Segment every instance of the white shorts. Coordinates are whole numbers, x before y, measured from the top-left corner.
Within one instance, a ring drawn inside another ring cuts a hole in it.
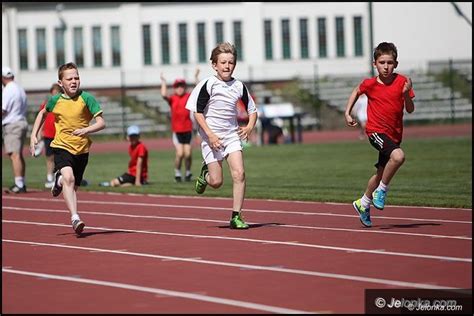
[[[207,141],[203,140],[201,144],[202,154],[204,160],[206,164],[217,161],[221,161],[226,158],[230,153],[238,151],[242,151],[243,149],[239,136],[235,133],[228,136],[222,139],[222,144],[221,149],[217,150],[212,150]]]

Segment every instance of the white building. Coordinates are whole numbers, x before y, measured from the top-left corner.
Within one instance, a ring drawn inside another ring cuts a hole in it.
[[[129,87],[146,87],[160,85],[160,71],[171,81],[177,77],[184,77],[191,82],[196,68],[200,68],[202,78],[213,73],[209,63],[210,52],[218,41],[229,41],[237,46],[240,56],[234,76],[244,81],[284,80],[296,77],[311,78],[315,76],[370,73],[371,67],[370,15],[368,2],[165,2],[2,2],[2,65],[9,65],[16,73],[16,79],[29,91],[47,90],[52,82],[57,81],[57,66],[65,62],[74,61],[79,65],[83,89]],[[399,71],[425,70],[429,61],[455,59],[472,59],[472,26],[457,14],[451,2],[373,2],[372,6],[373,28],[373,45],[386,41],[395,43],[399,51]],[[458,6],[472,22],[472,2],[459,2]]]

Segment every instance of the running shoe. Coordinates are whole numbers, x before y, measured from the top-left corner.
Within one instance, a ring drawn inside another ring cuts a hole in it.
[[[21,188],[14,184],[9,189],[5,190],[5,193],[13,193],[17,194],[22,193],[26,193],[26,185],[25,185],[22,187]]]
[[[233,229],[248,229],[249,227],[249,225],[245,223],[245,222],[243,219],[240,214],[233,217],[230,222],[230,228]]]
[[[192,179],[192,174],[191,173],[185,176],[185,180],[186,182],[190,182]]]
[[[205,190],[207,185],[206,176],[208,172],[208,168],[207,164],[203,163],[199,177],[196,180],[195,189],[198,194],[200,194],[204,193]]]
[[[370,207],[366,209],[365,210],[361,204],[361,199],[358,199],[352,203],[354,208],[359,215],[361,223],[366,227],[371,227],[372,225],[372,223],[370,217]]]
[[[62,186],[60,186],[58,182],[59,180],[60,174],[61,176],[60,170],[57,170],[54,175],[54,184],[51,189],[51,194],[52,192],[53,197],[57,197],[62,191]]]
[[[376,189],[373,194],[373,198],[372,202],[375,208],[380,209],[378,210],[383,210],[384,208],[385,201],[386,197],[386,191],[380,189]]]
[[[81,234],[85,226],[84,222],[78,219],[77,219],[72,222],[72,226],[76,234],[79,235]]]

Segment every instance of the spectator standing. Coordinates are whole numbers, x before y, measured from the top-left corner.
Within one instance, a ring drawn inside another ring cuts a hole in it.
[[[5,192],[10,193],[26,193],[26,187],[25,178],[26,166],[22,151],[28,127],[26,116],[27,112],[27,98],[25,90],[14,80],[14,74],[10,67],[2,67],[2,83],[3,87],[2,96],[2,126],[3,138],[5,150],[11,160],[14,178],[14,184]]]

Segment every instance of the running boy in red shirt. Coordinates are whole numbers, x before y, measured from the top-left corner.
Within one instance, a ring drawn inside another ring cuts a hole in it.
[[[132,125],[127,130],[127,138],[130,143],[128,151],[130,158],[128,166],[128,171],[120,176],[109,181],[100,183],[100,186],[110,186],[114,187],[121,186],[132,186],[130,185],[140,186],[143,184],[147,184],[148,168],[148,152],[147,148],[140,140],[140,130],[138,126]]]
[[[356,127],[357,122],[351,115],[352,108],[358,97],[362,94],[366,94],[368,98],[366,133],[372,146],[379,151],[378,162],[374,165],[377,169],[376,174],[370,178],[364,195],[359,199],[353,202],[353,206],[358,213],[362,224],[367,227],[371,227],[370,210],[371,202],[378,210],[383,210],[390,181],[405,160],[405,155],[400,146],[402,139],[404,110],[411,114],[414,110],[413,98],[415,97],[410,78],[393,72],[398,65],[397,57],[398,55],[396,46],[392,43],[382,42],[375,48],[373,65],[378,70],[378,76],[364,80],[353,91],[348,100],[345,112],[345,119],[348,126]]]
[[[192,157],[192,147],[191,145],[193,129],[193,124],[189,110],[185,108],[190,93],[186,91],[186,81],[183,79],[176,79],[173,85],[173,94],[168,97],[166,81],[162,73],[161,76],[161,96],[170,104],[171,118],[171,127],[173,134],[173,143],[175,146],[176,151],[174,164],[175,168],[175,182],[182,182],[182,177],[181,170],[183,159],[185,163],[185,175],[184,180],[188,182],[191,181],[192,175],[191,171]],[[196,85],[198,81],[199,69],[197,69],[195,75]]]
[[[53,178],[54,166],[54,156],[53,151],[50,145],[54,138],[56,132],[54,124],[55,122],[55,115],[51,112],[47,112],[46,118],[44,122],[42,135],[45,151],[46,164],[47,176],[45,184],[44,184],[46,188],[51,188],[54,184]],[[58,83],[53,83],[50,89],[51,96],[55,95],[62,92],[61,88]],[[46,99],[40,106],[39,111],[45,108],[47,101]],[[40,150],[39,152],[35,152],[35,156],[39,156],[41,152]]]

